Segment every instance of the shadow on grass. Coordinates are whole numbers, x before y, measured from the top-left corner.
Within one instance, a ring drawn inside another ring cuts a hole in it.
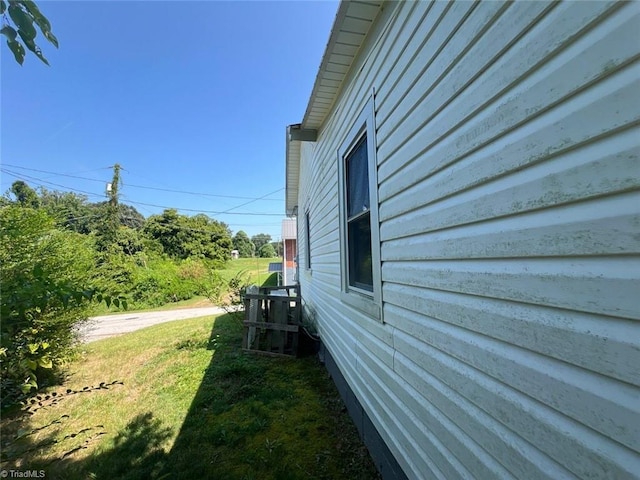
[[[160,421],[154,418],[151,411],[137,416],[120,432],[115,436],[113,448],[89,458],[82,470],[88,470],[91,479],[115,479],[130,480],[146,478],[158,478],[161,471],[166,467],[168,459],[162,447],[163,442],[171,436],[171,431],[161,425]]]
[[[116,479],[129,480],[147,478],[159,478],[159,473],[166,465],[168,458],[161,445],[172,435],[170,429],[162,427],[160,421],[154,418],[151,411],[137,416],[128,423],[124,429],[115,436],[112,448],[97,453],[80,462],[73,459],[73,454],[87,447],[106,433],[101,425],[83,428],[63,438],[59,436],[53,423],[43,429],[46,433],[35,432],[20,439],[13,444],[4,442],[3,447],[4,461],[0,469],[9,472],[44,472],[47,478],[62,479],[73,478]],[[62,441],[68,441],[68,450],[56,458],[45,460],[32,460],[28,455],[33,452],[44,452],[49,447]]]
[[[379,477],[336,390],[323,367],[312,357],[297,359],[264,357],[244,354],[240,349],[242,332],[241,320],[225,314],[216,319],[208,341],[176,341],[174,348],[191,350],[206,349],[215,351],[170,451],[162,448],[174,434],[149,412],[137,416],[117,435],[111,445],[101,445],[86,459],[74,460],[72,455],[47,465],[29,465],[29,469],[45,468],[48,478],[139,479],[184,479],[203,478],[227,480],[296,480],[319,479],[371,480]]]

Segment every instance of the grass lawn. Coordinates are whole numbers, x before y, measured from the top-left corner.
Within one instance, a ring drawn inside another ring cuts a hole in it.
[[[268,267],[269,263],[282,261],[282,258],[240,258],[235,260],[231,260],[226,264],[225,268],[218,271],[225,280],[229,280],[230,279],[239,272],[244,271],[250,276],[250,282],[261,286],[271,275],[268,271]]]
[[[57,404],[40,408],[31,416],[2,418],[2,470],[45,470],[46,478],[77,479],[185,479],[204,478],[228,480],[376,479],[377,473],[330,379],[315,358],[291,359],[248,355],[241,352],[241,323],[228,314],[166,323],[125,335],[85,345],[80,357],[70,366],[68,378],[63,386],[50,391],[63,398]],[[79,390],[119,379],[124,384],[82,393],[65,395],[66,389]],[[23,437],[12,442],[16,435]]]

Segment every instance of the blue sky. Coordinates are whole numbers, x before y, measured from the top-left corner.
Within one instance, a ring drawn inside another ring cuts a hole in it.
[[[285,125],[301,122],[339,3],[330,1],[180,2],[155,1],[123,2],[39,2],[41,10],[48,18],[61,45],[58,51],[40,35],[36,39],[51,65],[47,67],[29,52],[21,68],[1,41],[1,192],[6,192],[17,176],[34,187],[90,193],[90,201],[104,201],[105,183],[111,179],[113,163],[122,165],[121,201],[132,205],[145,216],[162,212],[163,206],[177,208],[186,215],[201,212],[228,224],[234,233],[242,229],[250,235],[268,233],[278,239],[284,210]],[[176,193],[139,187],[149,187],[205,194]]]

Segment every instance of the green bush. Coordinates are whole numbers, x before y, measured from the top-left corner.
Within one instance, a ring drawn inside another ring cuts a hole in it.
[[[97,253],[97,258],[96,265],[92,272],[92,282],[102,294],[113,298],[122,297],[129,298],[130,287],[133,283],[136,270],[140,267],[141,260],[143,253],[141,252],[133,256],[129,256],[122,253],[119,248],[114,246],[111,250]],[[118,303],[117,307],[121,307]]]
[[[72,232],[56,230],[53,221],[44,211],[13,205],[0,207],[0,273],[2,280],[2,293],[0,302],[1,330],[0,357],[0,370],[2,382],[2,407],[7,406],[54,377],[71,353],[76,337],[76,327],[89,316],[91,306],[89,300],[93,291],[86,289],[93,264],[93,252],[89,238]]]
[[[157,257],[149,260],[146,267],[136,266],[133,271],[132,279],[128,287],[134,306],[140,308],[160,306],[167,303],[190,299],[194,296],[202,293],[204,280],[207,270],[205,266],[194,260],[189,260],[185,262],[176,262],[166,258]]]
[[[268,243],[264,245],[259,249],[259,256],[262,258],[272,258],[276,256],[276,253],[274,248],[272,244]]]

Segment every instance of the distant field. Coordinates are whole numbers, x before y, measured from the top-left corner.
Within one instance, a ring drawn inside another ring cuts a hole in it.
[[[282,261],[278,258],[242,258],[229,261],[224,269],[218,270],[225,280],[228,280],[241,271],[247,272],[250,276],[251,282],[260,285],[270,276],[268,269],[268,263]]]

